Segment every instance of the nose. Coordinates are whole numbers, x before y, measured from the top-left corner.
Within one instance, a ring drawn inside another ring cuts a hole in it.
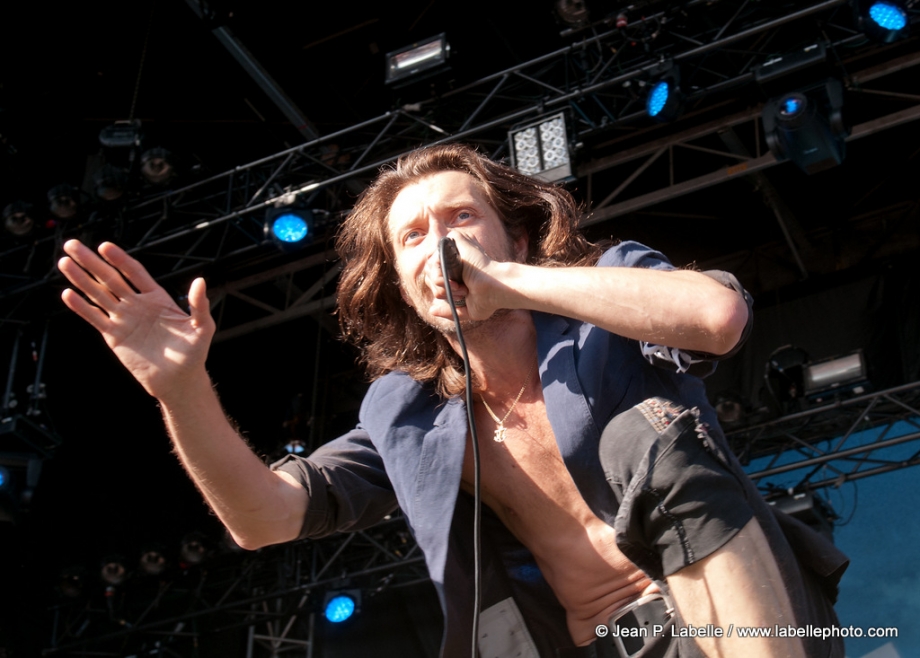
[[[448,235],[449,229],[446,223],[433,217],[429,221],[429,233],[436,245],[442,237],[446,237]]]

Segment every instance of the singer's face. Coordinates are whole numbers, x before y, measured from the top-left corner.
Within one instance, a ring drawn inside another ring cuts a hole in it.
[[[506,261],[514,259],[517,248],[507,233],[503,224],[476,180],[465,172],[449,171],[429,175],[406,187],[398,194],[391,207],[388,217],[388,228],[393,247],[403,297],[416,311],[422,319],[441,331],[450,332],[454,330],[453,321],[445,318],[449,311],[446,301],[434,297],[433,288],[441,278],[439,265],[438,244],[442,237],[461,235],[477,243],[488,256],[495,260]]]

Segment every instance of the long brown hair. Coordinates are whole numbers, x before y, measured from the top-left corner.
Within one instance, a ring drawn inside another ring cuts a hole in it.
[[[345,263],[338,285],[338,315],[345,338],[358,346],[369,375],[373,379],[395,370],[405,371],[418,382],[434,383],[441,396],[459,395],[464,385],[462,363],[443,335],[423,321],[401,296],[387,220],[392,203],[404,188],[429,175],[447,171],[465,172],[475,178],[512,237],[519,237],[524,231],[528,238],[527,263],[541,266],[592,265],[602,253],[602,248],[586,240],[576,228],[578,209],[571,195],[564,189],[523,175],[505,165],[491,161],[466,145],[452,144],[419,149],[401,157],[394,167],[385,169],[364,192],[341,228],[337,240],[337,251]]]

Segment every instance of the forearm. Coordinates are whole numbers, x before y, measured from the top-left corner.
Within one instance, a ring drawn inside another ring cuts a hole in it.
[[[681,270],[666,271],[641,268],[616,267],[545,268],[512,263],[498,263],[496,267],[496,298],[493,304],[499,308],[523,308],[566,316],[590,323],[622,336],[677,348],[719,354],[727,353],[738,342],[747,321],[747,306],[742,296],[700,272]]]
[[[183,388],[159,399],[168,431],[179,459],[207,502],[240,545],[251,549],[296,538],[300,531],[307,505],[307,492],[291,475],[271,471],[252,451],[227,419],[204,369],[189,378]]]

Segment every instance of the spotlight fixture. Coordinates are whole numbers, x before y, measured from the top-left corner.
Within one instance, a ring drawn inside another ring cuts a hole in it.
[[[78,207],[78,193],[76,189],[69,184],[65,183],[49,189],[47,196],[50,210],[53,215],[64,220],[69,219],[76,215]]]
[[[740,424],[745,420],[746,412],[750,405],[747,403],[742,395],[734,391],[726,391],[717,396],[715,404],[715,409],[720,423],[724,426],[736,426]]]
[[[17,201],[7,205],[3,211],[3,220],[5,229],[11,234],[18,237],[22,237],[28,235],[34,227],[35,223],[32,217],[32,208],[31,204],[21,201]]]
[[[271,208],[267,211],[264,229],[266,238],[270,239],[281,250],[287,252],[299,249],[312,241],[314,222],[313,212],[308,209],[301,209],[288,206],[277,208]]]
[[[810,492],[801,492],[795,493],[791,492],[768,501],[770,505],[782,512],[799,520],[825,536],[833,542],[833,533],[834,521],[839,518],[828,502]]]
[[[347,620],[360,610],[361,598],[360,590],[344,590],[335,592],[328,592],[325,597],[324,608],[324,615],[327,620],[333,623],[340,623]]]
[[[761,115],[765,137],[770,150],[778,160],[791,160],[804,171],[809,174],[817,173],[841,163],[845,156],[845,141],[849,131],[842,116],[843,100],[843,86],[838,80],[830,79],[822,83],[772,99],[765,104]]]
[[[139,560],[139,568],[146,574],[155,576],[161,574],[167,569],[167,561],[163,551],[158,547],[149,547],[142,551]]]
[[[162,184],[168,182],[175,174],[175,169],[172,160],[172,154],[167,150],[160,147],[156,147],[148,150],[141,156],[141,173],[148,181],[154,184]]]
[[[862,350],[857,350],[849,354],[809,363],[803,369],[804,390],[808,398],[818,400],[828,396],[848,392],[858,395],[864,393],[868,384],[867,367]]]
[[[572,174],[571,156],[568,141],[564,113],[559,113],[509,132],[509,139],[511,146],[512,164],[520,173],[537,178],[546,182],[555,182],[571,178]]]
[[[81,566],[71,566],[63,569],[60,573],[58,583],[59,590],[64,597],[69,598],[78,598],[85,590],[87,578],[87,571]]]
[[[448,69],[448,62],[450,54],[450,47],[444,32],[434,37],[386,54],[386,72],[385,83],[396,88],[404,86],[410,82],[429,77]]]
[[[556,12],[562,22],[571,27],[579,28],[584,26],[588,23],[589,13],[584,0],[556,0],[555,5]]]
[[[100,131],[99,140],[101,145],[108,148],[124,148],[139,147],[143,136],[140,120],[133,120],[131,121],[117,121],[113,124],[104,128]]]
[[[123,169],[107,164],[101,167],[93,177],[95,193],[97,197],[105,201],[114,201],[120,198],[124,193],[127,182],[127,174]]]
[[[804,350],[788,345],[776,349],[769,357],[765,367],[765,382],[767,389],[781,407],[802,396],[804,388],[803,369],[808,360],[808,355]]]
[[[671,66],[666,73],[658,78],[650,87],[646,100],[646,111],[649,117],[658,122],[670,122],[677,118],[681,111],[683,103],[683,95],[680,88],[680,81],[679,68]]]
[[[854,4],[858,28],[866,34],[870,39],[882,43],[889,43],[909,37],[910,23],[905,3],[899,0],[857,0]]]
[[[207,558],[208,550],[207,539],[203,533],[197,532],[192,532],[185,536],[180,545],[180,560],[184,568],[200,564]]]
[[[103,559],[100,571],[100,576],[103,582],[109,586],[117,586],[121,584],[125,581],[128,572],[125,561],[121,556],[113,555]]]

